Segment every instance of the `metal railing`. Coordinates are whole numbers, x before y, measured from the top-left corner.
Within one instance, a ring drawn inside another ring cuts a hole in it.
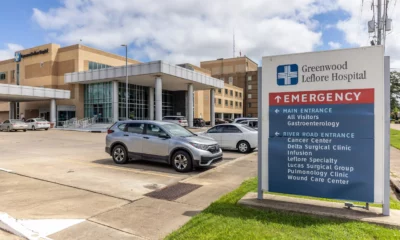
[[[74,118],[62,122],[62,126],[65,128],[86,128],[91,126],[95,124],[110,124],[114,123],[113,118],[103,118],[99,119],[96,115],[95,117],[90,118],[86,118],[80,119]]]

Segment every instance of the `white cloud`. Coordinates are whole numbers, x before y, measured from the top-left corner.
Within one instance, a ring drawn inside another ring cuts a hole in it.
[[[1,49],[0,50],[0,61],[3,60],[12,59],[14,56],[15,52],[20,50],[24,49],[23,46],[17,44],[11,43],[7,43],[9,44],[5,44],[5,48]]]
[[[341,44],[339,42],[335,42],[329,41],[328,44],[329,45],[331,49],[337,49],[341,48]]]
[[[188,62],[196,64],[200,61],[232,56],[232,33],[235,28],[236,42],[236,52],[244,54],[258,62],[265,55],[311,51],[321,44],[321,32],[316,31],[318,24],[311,17],[337,8],[334,0],[327,1],[309,0],[289,0],[285,1],[265,0],[254,0],[250,1],[238,0],[227,1],[197,0],[161,0],[157,1],[137,0],[130,1],[122,0],[64,0],[61,7],[44,11],[34,8],[32,18],[37,24],[48,32],[48,36],[52,41],[64,44],[71,44],[78,43],[81,38],[84,44],[108,50],[116,49],[123,43],[135,44],[136,48],[130,52],[130,57],[137,58],[147,57],[153,60],[161,59],[175,63]]]

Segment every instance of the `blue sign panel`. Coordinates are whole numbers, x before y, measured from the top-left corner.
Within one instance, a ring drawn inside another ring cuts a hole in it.
[[[276,93],[270,93],[269,132],[268,157],[269,191],[274,192],[367,202],[374,202],[374,89],[363,89],[357,90],[351,89],[352,93],[357,97],[344,99],[322,98],[318,101],[309,102],[314,94],[323,94],[318,92]],[[340,96],[339,94],[347,94],[345,89],[331,93],[322,93],[328,96]]]

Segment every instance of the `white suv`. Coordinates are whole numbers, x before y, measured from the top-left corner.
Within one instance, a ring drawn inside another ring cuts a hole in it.
[[[164,117],[163,117],[162,121],[167,122],[169,122],[177,124],[183,127],[188,127],[188,123],[186,117],[182,116],[166,116]]]

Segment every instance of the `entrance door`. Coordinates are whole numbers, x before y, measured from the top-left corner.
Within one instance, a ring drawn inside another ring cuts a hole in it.
[[[74,118],[75,118],[75,111],[58,111],[57,126],[62,126],[64,121]]]
[[[103,123],[104,121],[104,111],[103,104],[94,104],[93,107],[93,112],[94,116],[97,116],[97,122]]]

